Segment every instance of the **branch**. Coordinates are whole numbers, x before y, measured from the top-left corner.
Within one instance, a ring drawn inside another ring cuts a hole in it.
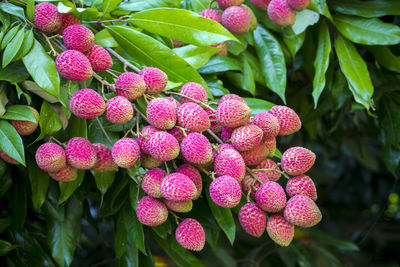
[[[109,52],[124,64],[124,70],[126,66],[127,67],[131,68],[134,72],[139,73],[140,71],[141,70],[129,62],[124,58],[116,52],[110,48],[106,48]]]

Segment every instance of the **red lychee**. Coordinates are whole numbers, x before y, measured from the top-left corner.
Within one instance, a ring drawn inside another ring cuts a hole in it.
[[[296,17],[296,12],[289,6],[288,1],[289,0],[273,0],[269,3],[268,8],[268,15],[271,20],[276,24],[280,26],[285,27],[291,26],[295,23]]]
[[[105,102],[104,101],[100,94],[93,90],[88,88],[84,88],[79,90],[73,94],[70,100],[69,105],[71,112],[76,116],[83,119],[91,119],[99,116],[103,114],[106,108]]]
[[[289,199],[284,210],[284,216],[287,221],[297,226],[308,228],[314,226],[320,222],[322,218],[322,214],[317,206],[314,201],[312,201],[309,197],[301,195],[296,195]]]
[[[138,160],[140,153],[140,149],[138,144],[135,139],[129,138],[123,138],[119,140],[113,145],[112,152],[112,157],[115,163],[120,167],[125,168],[129,168],[135,165],[136,161]]]
[[[259,172],[254,172],[253,175],[257,177],[258,181],[255,181],[252,175],[248,173],[247,172],[241,183],[242,185],[242,189],[243,193],[247,196],[251,188],[250,197],[253,199],[255,199],[255,195],[261,185],[269,180]],[[261,183],[261,184],[258,182],[259,180]]]
[[[58,32],[60,34],[62,34],[64,30],[68,27],[72,25],[81,24],[79,20],[71,13],[60,13],[62,21],[61,26]]]
[[[250,121],[251,111],[247,104],[239,101],[231,99],[233,100],[227,100],[220,103],[218,105],[216,112],[217,121],[224,127],[229,128],[234,128],[246,125]]]
[[[161,185],[163,178],[167,176],[167,172],[162,169],[158,168],[154,168],[146,172],[141,182],[141,186],[145,193],[150,196],[156,198],[160,198],[162,197],[161,190]]]
[[[156,159],[164,162],[172,160],[178,157],[180,150],[179,143],[170,133],[160,131],[153,134],[149,137],[147,142],[146,147],[150,155]]]
[[[309,5],[311,1],[312,0],[288,0],[288,2],[291,8],[295,10],[300,11],[306,9]]]
[[[258,25],[257,19],[254,13],[247,5],[243,4],[239,6],[242,7],[247,13],[250,21],[249,30],[250,31],[252,31],[256,29]]]
[[[167,208],[175,212],[184,213],[190,212],[192,209],[193,205],[193,201],[191,200],[184,202],[175,202],[164,199],[163,201]]]
[[[262,143],[261,144],[251,150],[241,152],[241,154],[246,165],[251,166],[257,165],[261,163],[267,156],[269,152],[268,148]]]
[[[174,136],[180,143],[190,132],[187,130],[183,129],[179,127],[179,128],[175,126],[171,129],[167,130],[167,132]]]
[[[172,173],[167,176],[162,180],[161,187],[161,192],[163,197],[168,200],[176,202],[185,202],[193,199],[197,195],[197,190],[195,185],[191,179],[185,175],[181,173]]]
[[[76,50],[81,52],[85,52],[89,50],[94,45],[95,37],[92,31],[88,28],[82,25],[76,24],[74,25],[68,26],[63,32],[63,41],[66,48],[70,50]]]
[[[266,11],[271,0],[251,0],[251,4],[252,3],[259,8]]]
[[[217,122],[216,117],[215,111],[211,109],[207,108],[204,109],[208,115],[210,122],[210,130],[214,132],[215,133],[220,133],[222,128],[220,124]]]
[[[250,28],[250,18],[248,13],[247,10],[240,6],[232,6],[224,10],[224,11],[222,15],[222,25],[232,33],[241,34],[249,32]]]
[[[12,158],[8,156],[5,152],[0,149],[0,158],[4,160],[6,162],[10,164],[19,165],[19,162],[18,162]]]
[[[256,237],[260,237],[265,231],[267,221],[267,217],[265,212],[257,206],[257,204],[248,202],[244,205],[240,210],[238,214],[238,218],[241,225],[245,231],[251,235]]]
[[[188,162],[193,164],[197,164],[204,165],[212,161],[212,148],[210,143],[208,139],[203,135],[199,133],[190,133],[185,137],[181,143],[181,152],[184,159]]]
[[[68,165],[65,165],[64,167],[59,170],[55,172],[49,172],[50,177],[57,181],[63,182],[67,182],[75,180],[78,176],[77,169],[72,167]]]
[[[60,75],[66,79],[74,81],[86,81],[92,76],[93,72],[91,65],[89,61],[84,54],[78,51],[74,50],[66,50],[57,56],[55,64],[56,68]]]
[[[54,143],[43,143],[37,150],[35,156],[36,162],[40,169],[41,169],[48,172],[56,172],[58,171],[66,165],[66,157],[64,149],[59,145]]]
[[[290,223],[286,220],[282,214],[276,214],[271,216],[268,220],[267,225],[267,232],[269,236],[273,241],[279,245],[284,247],[289,246],[289,245],[293,239],[295,228],[294,230],[294,225]]]
[[[210,128],[210,121],[207,113],[202,107],[195,103],[186,103],[182,105],[177,109],[177,124],[181,127],[186,129],[191,132],[201,132],[205,131]]]
[[[268,110],[268,113],[273,115],[278,119],[280,126],[279,135],[289,135],[300,130],[301,126],[301,121],[299,117],[294,110],[290,108],[285,106],[281,106],[277,105]]]
[[[275,138],[278,134],[280,130],[280,127],[278,119],[273,115],[270,113],[265,112],[261,112],[261,113],[256,114],[252,120],[252,124],[257,126],[262,129],[264,138],[267,139]]]
[[[260,164],[255,167],[255,169],[265,169],[263,170],[270,169],[274,169],[279,170],[279,166],[278,168],[277,165],[272,159],[268,158],[265,158]],[[271,181],[278,181],[281,176],[282,175],[278,172],[274,171],[270,170],[272,171],[260,171],[260,175]]]
[[[213,202],[219,206],[226,208],[232,208],[238,205],[241,199],[241,186],[239,182],[234,178],[228,175],[224,175],[215,179],[210,185],[209,192],[210,190],[210,196]]]
[[[292,197],[296,195],[304,195],[308,197],[314,201],[317,199],[317,195],[316,188],[314,183],[310,177],[305,175],[301,175],[299,176],[293,177],[289,179],[286,185],[286,191],[289,196]]]
[[[94,167],[91,168],[92,171],[97,172],[105,172],[116,171],[118,167],[112,158],[112,150],[105,145],[100,143],[94,143],[93,146],[96,153],[97,161]]]
[[[196,187],[197,191],[197,192],[194,198],[192,199],[197,199],[201,194],[203,185],[201,176],[198,170],[193,166],[189,164],[182,164],[177,170],[178,173],[181,173],[185,175],[190,179],[192,180]]]
[[[286,150],[283,154],[281,160],[281,167],[283,171],[290,175],[295,176],[303,174],[309,170],[314,164],[316,158],[315,154],[311,151],[305,148],[301,147],[293,147]]]
[[[124,124],[128,123],[132,120],[134,113],[133,108],[131,102],[124,97],[122,96],[117,96],[107,100],[106,107],[105,116],[108,121],[114,124]]]
[[[139,72],[139,76],[140,74],[144,80],[146,84],[146,89],[145,93],[147,94],[154,95],[161,93],[166,87],[167,86],[168,78],[167,74],[160,70],[160,69],[152,67],[146,67]]]
[[[149,226],[157,226],[163,224],[167,220],[168,216],[168,211],[165,205],[162,201],[156,199],[149,196],[144,196],[139,202],[137,206],[136,213],[138,220],[143,224]]]
[[[279,212],[285,207],[286,203],[286,196],[284,191],[282,187],[277,183],[272,181],[268,181],[263,184],[260,187],[257,191],[255,198],[258,206],[262,209],[267,212]]]
[[[201,251],[205,244],[205,233],[203,228],[199,222],[194,219],[186,218],[179,224],[176,230],[175,235],[177,242],[183,247],[189,250],[197,251]]]
[[[116,82],[115,85],[116,89],[116,93],[117,95],[126,97],[129,101],[133,101],[143,96],[144,93],[146,89],[146,84],[142,77],[142,76],[132,72],[124,72],[118,77]]]
[[[34,24],[39,30],[50,33],[55,33],[60,29],[62,21],[61,15],[59,13],[56,6],[54,4],[46,2],[44,2],[36,5],[35,6],[34,18],[33,19]]]
[[[162,166],[164,162],[158,160],[154,158],[150,155],[145,153],[142,153],[140,156],[140,162],[142,167],[148,169],[158,168],[158,167]]]
[[[232,144],[235,148],[236,149],[240,151],[246,151],[251,150],[260,145],[261,142],[263,137],[263,131],[258,126],[254,125],[246,125],[236,129],[233,131],[230,139]]]
[[[219,23],[221,23],[222,13],[220,12],[216,9],[205,9],[199,14],[204,17],[215,21]]]
[[[180,96],[180,101],[183,105],[185,103],[194,102],[190,99],[193,99],[206,104],[208,101],[208,97],[207,93],[205,89],[202,85],[193,82],[189,82],[182,86],[182,87],[179,93],[187,97]]]
[[[230,100],[236,100],[245,104],[247,104],[243,98],[235,94],[227,94],[223,96],[222,96],[219,102],[219,104],[225,101]]]
[[[10,121],[10,122],[14,127],[18,133],[18,134],[22,136],[26,136],[32,134],[37,128],[39,124],[39,114],[36,109],[30,106],[26,106],[33,114],[36,120],[36,122],[29,121],[11,120]]]
[[[147,141],[149,137],[153,134],[157,132],[158,132],[162,131],[158,129],[153,126],[149,125],[144,127],[143,127],[141,131],[139,137],[138,135],[137,141],[140,147],[141,151],[148,154],[149,152],[147,149]]]
[[[156,98],[151,100],[147,107],[146,111],[147,117],[151,125],[155,127],[163,130],[167,130],[172,128],[175,126],[177,118],[177,114],[175,106],[168,100],[161,98]]]
[[[102,47],[98,45],[93,45],[90,49],[85,52],[86,57],[88,58],[91,64],[93,70],[99,72],[105,71],[109,69],[113,66],[113,62],[111,57],[107,50]]]
[[[245,164],[243,159],[239,152],[233,149],[225,149],[218,154],[214,161],[214,171],[219,175],[228,175],[234,178],[239,182],[241,182],[245,175]]]
[[[231,136],[233,131],[234,131],[235,128],[231,128],[221,127],[221,133],[220,135],[223,142],[227,142],[230,141]],[[218,121],[217,122],[218,124]]]
[[[65,151],[67,162],[71,167],[78,169],[86,170],[92,168],[96,164],[97,158],[95,150],[93,146],[87,139],[80,137],[74,137],[68,141],[66,146]]]
[[[267,147],[268,151],[269,151],[268,156],[273,157],[275,155],[276,147],[276,138],[267,139],[263,138],[263,144]]]
[[[217,2],[218,4],[221,9],[225,9],[232,6],[238,6],[244,3],[244,0],[217,0]]]

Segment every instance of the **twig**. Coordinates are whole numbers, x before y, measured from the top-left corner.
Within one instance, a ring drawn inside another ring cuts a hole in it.
[[[111,70],[107,70],[105,71],[114,77],[114,78],[118,78],[118,75],[114,74]]]
[[[210,134],[218,143],[222,144],[224,143],[217,135],[216,136],[214,132],[213,132],[209,129],[208,128],[207,133]]]
[[[64,149],[66,145],[64,144],[66,143],[63,143],[54,137],[52,136],[50,136],[49,140],[50,142],[53,141],[58,144],[64,147]]]
[[[246,166],[246,170],[254,179],[255,180],[261,184],[263,184],[263,182],[254,174],[250,168]]]
[[[215,111],[215,109],[210,106],[209,105],[195,99],[187,96],[180,93],[165,91],[164,94],[169,95],[175,95],[180,96],[184,98],[186,98],[192,101],[213,111],[214,113]]]
[[[85,24],[96,24],[100,23],[101,25],[101,23],[116,22],[126,22],[126,21],[121,19],[122,17],[118,19],[117,19],[98,21],[83,21],[80,23]]]
[[[141,72],[139,71],[141,70],[130,63],[120,55],[112,49],[110,48],[106,48],[109,52],[124,64],[124,68],[126,66],[130,68],[136,72],[137,73]]]
[[[136,114],[139,114],[146,122],[150,124],[146,116],[137,108],[135,104],[132,104],[133,109],[138,113]]]
[[[113,146],[113,142],[112,141],[105,130],[98,117],[96,117],[96,120],[99,126],[107,140],[110,144],[112,146]]]

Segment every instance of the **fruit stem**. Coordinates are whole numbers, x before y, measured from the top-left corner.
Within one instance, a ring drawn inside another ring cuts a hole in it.
[[[149,124],[150,124],[146,116],[137,108],[135,104],[132,103],[132,106],[133,108],[137,113],[138,114]]]
[[[108,87],[109,88],[113,91],[115,91],[115,87],[111,84],[106,81],[100,76],[97,73],[93,72],[93,77],[103,85]]]
[[[214,131],[213,133],[210,129],[207,129],[207,133],[211,135],[218,143],[223,144],[224,142],[216,135],[215,135]]]
[[[253,177],[255,181],[259,182],[260,184],[264,184],[263,183],[253,172],[250,168],[246,166],[246,171]]]
[[[273,171],[279,173],[285,177],[285,178],[290,179],[290,178],[285,172],[278,169],[255,169],[251,170],[252,172],[263,171]]]
[[[211,9],[212,5],[213,4],[215,0],[211,0],[209,4],[208,8]]]
[[[108,70],[106,70],[106,72],[115,78],[118,78],[118,75],[114,74],[112,71]]]
[[[180,217],[176,215],[176,213],[170,210],[169,209],[169,214],[170,212],[173,216],[177,225],[179,225],[179,219],[182,219]]]
[[[214,112],[215,112],[215,109],[210,106],[209,105],[197,100],[182,94],[174,92],[164,92],[164,94],[169,95],[177,95],[188,99],[200,105],[201,106],[202,106],[206,107],[210,109]]]
[[[112,141],[105,130],[98,117],[96,117],[96,120],[100,128],[107,140],[109,142],[111,146],[113,146],[113,142]]]
[[[50,48],[50,54],[53,54],[53,56],[57,56],[58,54],[58,53],[54,48],[51,42],[49,37],[43,33],[42,32],[42,36],[46,39],[46,41],[48,44]]]
[[[165,168],[168,176],[170,173],[170,171],[168,167],[167,162],[164,162]]]
[[[124,70],[126,66],[127,67],[131,68],[134,72],[139,73],[140,71],[141,70],[130,63],[120,55],[116,52],[110,48],[106,48],[109,52],[124,64]]]
[[[186,138],[187,134],[187,133],[185,128],[175,125],[174,127],[181,130]]]
[[[64,147],[64,149],[66,145],[64,144],[66,143],[63,143],[54,137],[52,136],[50,136],[49,140],[50,142],[53,141],[58,144]]]

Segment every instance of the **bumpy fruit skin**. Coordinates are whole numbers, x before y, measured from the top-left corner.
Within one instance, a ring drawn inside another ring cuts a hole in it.
[[[300,11],[306,9],[309,5],[311,1],[312,0],[288,0],[288,2],[291,8],[295,10]]]
[[[93,45],[90,49],[85,52],[86,57],[88,58],[92,66],[92,70],[100,72],[105,71],[109,69],[113,66],[113,62],[111,57],[107,50],[102,47],[98,45]]]
[[[276,163],[271,159],[269,158],[265,158],[260,164],[255,167],[255,169],[274,169],[279,170]],[[275,171],[260,171],[260,176],[263,176],[267,179],[271,181],[278,181],[281,176],[281,174]]]
[[[284,216],[287,221],[297,226],[307,228],[312,227],[319,223],[322,219],[322,215],[320,211],[315,202],[306,196],[300,195],[296,195],[289,199],[286,205],[284,212]]]
[[[190,133],[185,137],[181,143],[181,152],[184,159],[188,162],[194,164],[204,165],[212,161],[212,148],[210,143],[208,139],[203,135],[199,133]]]
[[[128,123],[132,120],[134,113],[132,105],[125,97],[120,96],[116,96],[107,100],[106,107],[105,116],[108,121],[114,124],[124,124]]]
[[[143,224],[149,226],[157,226],[163,224],[167,220],[168,216],[168,211],[165,205],[162,201],[156,199],[149,196],[144,196],[139,202],[137,206],[136,213],[138,220]]]
[[[277,244],[284,247],[289,246],[289,245],[293,239],[295,230],[294,225],[290,223],[286,220],[282,214],[276,214],[271,216],[268,220],[267,225],[267,232],[270,238]]]
[[[52,4],[47,2],[43,2],[36,5],[35,4],[35,9],[33,21],[35,26],[42,31],[50,33],[55,33],[60,29],[62,21],[61,15],[59,13],[56,6]]]
[[[63,32],[63,41],[66,48],[72,50],[76,50],[81,52],[85,52],[87,51],[94,45],[95,37],[92,31],[88,28],[82,25],[76,24],[77,25],[72,25],[66,28]]]
[[[195,185],[191,179],[185,175],[181,173],[172,173],[167,176],[162,180],[161,187],[161,192],[163,197],[168,200],[175,202],[186,202],[193,199],[197,193],[197,190]]]
[[[193,205],[193,201],[191,200],[190,200],[186,202],[175,202],[164,199],[164,203],[167,207],[169,209],[175,212],[184,213],[190,212],[192,209]]]
[[[91,168],[96,164],[97,158],[95,150],[93,146],[87,139],[80,137],[75,137],[70,139],[67,144],[65,150],[67,162],[71,167],[78,169],[87,170]]]
[[[211,45],[211,47],[221,48],[219,49],[221,50],[217,50],[219,51],[215,54],[215,56],[220,55],[225,55],[225,57],[228,53],[228,48],[226,42],[223,42],[215,45]]]
[[[257,191],[255,198],[258,206],[262,209],[267,212],[271,212],[275,213],[281,211],[285,207],[286,203],[286,196],[284,191],[282,187],[277,183],[272,181],[268,181],[263,184],[260,187]]]
[[[193,166],[189,164],[182,164],[177,170],[178,173],[181,173],[185,175],[190,179],[191,179],[194,184],[195,184],[197,191],[197,192],[193,199],[198,199],[201,194],[203,186],[202,179],[200,174],[198,170]]]
[[[219,102],[220,103],[221,103],[228,100],[236,100],[241,102],[245,104],[246,104],[245,100],[241,97],[235,94],[227,94],[223,96],[222,96]]]
[[[206,91],[204,87],[197,83],[193,82],[189,82],[182,86],[180,93],[181,94],[188,97],[206,104],[208,103],[208,96]],[[193,102],[191,99],[181,96],[179,101],[183,104],[186,103]]]
[[[219,206],[226,208],[232,208],[238,205],[240,201],[241,197],[241,186],[238,181],[234,178],[228,175],[224,175],[215,179],[210,185],[209,190],[212,201]]]
[[[71,112],[76,116],[83,119],[91,119],[99,116],[103,114],[106,108],[106,104],[100,94],[93,90],[88,88],[84,88],[79,90],[73,94],[70,100],[69,105]]]
[[[217,2],[218,4],[221,9],[225,9],[232,6],[238,6],[244,3],[244,0],[217,0]]]
[[[210,120],[206,111],[202,107],[195,103],[186,103],[182,105],[177,109],[177,124],[181,127],[186,129],[191,132],[201,132],[205,131],[210,128]]]
[[[300,147],[293,147],[286,150],[283,154],[281,160],[281,168],[288,174],[294,176],[298,175],[303,174],[309,170],[314,165],[316,157],[314,153],[306,148]]]
[[[250,21],[249,30],[250,31],[252,31],[256,29],[258,25],[257,19],[254,13],[253,12],[247,5],[243,4],[239,6],[246,10],[247,13]]]
[[[267,217],[265,212],[258,207],[257,204],[249,202],[244,205],[240,210],[238,214],[238,218],[241,225],[245,231],[251,235],[256,237],[260,237],[265,231],[267,221]]]
[[[221,127],[221,134],[220,134],[222,141],[226,142],[230,141],[231,136],[233,131],[234,131],[235,128],[231,128]]]
[[[179,101],[172,97],[164,97],[163,99],[167,100],[173,104],[176,110],[177,109],[178,109],[181,104]]]
[[[196,251],[200,251],[204,248],[205,242],[205,233],[203,228],[199,222],[194,219],[188,218],[182,221],[178,226],[176,230],[175,235],[177,242],[183,247],[189,250]]]
[[[251,150],[241,152],[241,154],[246,165],[251,166],[257,165],[263,161],[267,156],[269,152],[268,148],[262,143],[261,144],[257,146]]]
[[[129,138],[123,138],[119,140],[113,145],[112,152],[112,157],[115,163],[120,167],[125,168],[129,168],[133,166],[136,162],[139,157],[140,153],[140,149],[138,144],[135,139]]]
[[[112,158],[112,150],[105,145],[100,143],[94,143],[93,146],[96,153],[97,161],[94,167],[91,168],[92,171],[99,172],[105,172],[116,171],[118,167]]]
[[[220,124],[216,121],[216,118],[215,111],[212,110],[208,108],[203,109],[205,110],[208,115],[208,117],[210,121],[210,130],[214,132],[215,133],[220,133],[222,128]]]
[[[273,138],[269,139],[263,138],[263,141],[262,141],[264,145],[268,148],[269,154],[268,152],[268,156],[273,157],[275,155],[276,147],[276,138]]]
[[[57,56],[55,64],[57,70],[61,76],[68,80],[77,81],[86,81],[92,76],[93,72],[91,65],[89,61],[84,54],[78,51],[74,50],[66,50]]]
[[[146,94],[155,95],[160,93],[166,88],[168,80],[168,77],[166,73],[157,68],[151,67],[146,67],[139,72],[139,75],[142,76],[142,77],[146,84],[146,88],[145,92]]]
[[[251,150],[256,147],[259,146],[262,140],[263,136],[263,131],[258,127],[254,125],[247,125],[236,129],[232,132],[231,138],[231,142],[232,144],[235,148],[236,149],[240,151],[246,151]]]
[[[224,150],[227,149],[231,149],[235,150],[233,146],[229,144],[227,144],[223,143],[225,144],[214,145],[213,148],[213,157],[215,158],[220,153]]]
[[[150,136],[155,133],[160,131],[159,129],[153,126],[149,125],[144,127],[143,127],[136,141],[138,142],[139,146],[140,146],[141,152],[146,153],[148,154],[149,152],[147,149],[147,141]]]
[[[219,23],[221,23],[222,13],[220,12],[216,9],[204,9],[200,14],[201,16],[215,21]]]
[[[73,25],[81,24],[79,20],[71,13],[60,13],[62,21],[61,26],[58,32],[60,34],[62,34],[65,29],[70,26]]]
[[[251,4],[252,3],[259,8],[263,10],[267,10],[269,4],[271,0],[251,0]]]
[[[233,100],[227,100],[219,103],[216,112],[217,121],[224,127],[229,128],[234,128],[246,125],[249,121],[251,116],[251,111],[247,104],[239,101],[231,99]]]
[[[286,185],[286,191],[289,196],[292,197],[296,195],[304,195],[308,197],[314,201],[316,201],[317,197],[317,193],[316,188],[314,183],[310,177],[305,175],[301,175],[299,176],[293,177],[289,179]]]
[[[25,121],[10,120],[10,122],[14,127],[17,131],[19,135],[24,136],[30,135],[31,134],[37,129],[39,121],[39,114],[36,109],[30,106],[25,106],[30,109],[30,110],[33,114],[37,122]]]
[[[126,97],[129,101],[133,101],[143,96],[145,92],[146,88],[146,84],[142,77],[139,75],[135,73],[131,72],[124,72],[118,77],[116,82],[115,84],[116,90],[116,94],[122,96]]]
[[[163,178],[168,175],[167,174],[163,169],[158,168],[154,168],[146,172],[141,182],[141,186],[145,193],[150,196],[156,198],[160,198],[162,197],[161,190],[161,185]]]
[[[0,149],[0,158],[4,160],[6,162],[10,164],[19,165],[19,163],[15,160],[7,155],[5,152]]]
[[[261,185],[266,182],[270,180],[264,176],[260,174],[262,173],[258,171],[253,173],[258,179],[260,182],[261,180],[261,184],[259,182],[255,181],[254,180],[253,176],[248,173],[246,173],[246,174],[242,182],[241,181],[242,186],[242,190],[245,195],[247,196],[249,192],[250,188],[252,189],[250,193],[250,197],[253,199],[255,199],[255,195]]]
[[[77,169],[70,166],[69,165],[65,165],[64,167],[59,170],[55,172],[49,172],[50,177],[57,181],[63,182],[67,182],[75,180],[77,177],[78,176]]]
[[[219,175],[228,175],[234,178],[239,182],[241,182],[245,175],[245,164],[243,159],[239,152],[233,149],[225,149],[218,154],[214,161],[214,171]]]
[[[249,32],[250,28],[250,18],[248,13],[247,10],[242,7],[238,6],[233,6],[228,8],[223,12],[222,17],[222,25],[232,33],[241,34]]]
[[[181,142],[186,136],[187,134],[191,133],[187,130],[184,130],[180,128],[174,127],[171,129],[167,130],[167,132],[174,136],[178,141],[179,142]],[[186,135],[185,134],[186,132]]]
[[[64,149],[59,145],[54,143],[43,143],[37,150],[35,156],[36,162],[39,168],[45,171],[50,172],[55,172],[59,170],[64,167],[65,167],[66,163],[66,157]]]
[[[280,126],[279,135],[289,135],[300,130],[301,126],[301,121],[299,117],[294,110],[290,108],[285,106],[281,106],[277,105],[268,110],[268,113],[273,115],[278,119]]]
[[[289,0],[272,0],[268,6],[268,15],[271,20],[276,24],[280,26],[285,27],[291,26],[295,23],[296,17],[296,12],[289,6],[288,1]]]
[[[160,161],[154,158],[150,155],[145,153],[142,153],[140,156],[140,162],[142,167],[148,169],[158,168],[159,167],[163,165],[165,163],[162,161]]]
[[[151,156],[158,160],[165,162],[172,160],[178,157],[180,150],[179,143],[170,133],[160,131],[153,134],[149,137],[146,146],[147,150]]]
[[[279,134],[280,128],[279,122],[277,118],[273,115],[269,113],[265,112],[261,112],[261,113],[256,114],[252,120],[252,124],[257,126],[263,130],[263,136],[265,139],[269,139],[274,138]]]
[[[161,98],[156,98],[151,100],[148,105],[146,111],[147,117],[151,125],[159,129],[166,130],[171,129],[175,126],[177,119],[177,112],[175,106],[168,100]]]

